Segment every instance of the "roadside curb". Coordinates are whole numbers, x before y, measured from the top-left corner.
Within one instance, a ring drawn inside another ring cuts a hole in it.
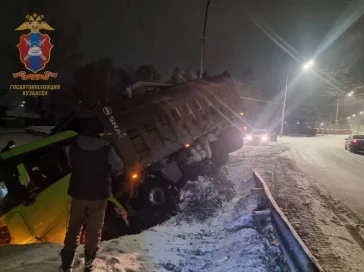
[[[273,197],[267,185],[261,176],[257,172],[256,170],[253,170],[254,179],[259,187],[264,189],[264,193],[269,203],[271,211],[270,213],[274,228],[276,233],[282,250],[286,258],[292,272],[324,272],[323,268],[319,264],[316,258],[312,254],[292,226],[287,218],[281,210],[276,202]]]

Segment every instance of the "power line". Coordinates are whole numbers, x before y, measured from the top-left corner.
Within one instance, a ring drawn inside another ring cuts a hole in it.
[[[239,97],[246,100],[250,100],[260,102],[271,104],[282,105],[284,104],[280,102],[268,101],[262,100],[250,98],[242,96]],[[315,111],[312,111],[299,107],[297,109],[307,112],[315,113],[318,114],[328,116],[329,116],[331,115]],[[292,106],[288,106],[291,107],[292,109]]]
[[[155,45],[154,41],[149,33],[149,32],[144,24],[133,7],[131,4],[130,0],[125,0],[125,1],[130,9],[132,10],[137,20],[141,26],[144,32],[149,40],[152,44],[154,47]]]
[[[284,103],[270,101],[260,100],[247,97],[240,96],[241,98],[246,100],[250,100],[266,103],[277,104],[281,105]]]

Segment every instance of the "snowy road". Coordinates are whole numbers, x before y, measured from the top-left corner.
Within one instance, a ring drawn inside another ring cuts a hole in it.
[[[41,137],[25,133],[24,130],[20,129],[8,129],[0,128],[0,149],[1,149],[6,146],[6,145],[10,140],[15,141],[16,145],[16,146],[20,146],[30,142],[39,138]]]
[[[344,140],[345,136],[324,136],[326,137],[304,138],[291,139],[289,144],[292,148],[291,150],[294,160],[297,164],[305,173],[314,178],[321,190],[330,192],[331,196],[337,199],[354,212],[364,221],[364,154],[354,154],[344,149]]]
[[[249,166],[257,169],[269,186],[273,196],[296,230],[311,251],[326,271],[334,272],[355,271],[364,271],[364,175],[362,174],[364,166],[364,156],[350,153],[344,149],[344,136],[325,136],[312,138],[302,137],[289,137],[281,139],[276,143],[263,147],[253,147],[245,146],[242,150],[231,156],[231,164],[238,164],[244,168]]]

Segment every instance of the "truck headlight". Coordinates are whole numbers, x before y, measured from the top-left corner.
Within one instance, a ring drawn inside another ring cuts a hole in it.
[[[250,135],[249,135],[245,138],[249,141],[250,140],[252,140],[252,136]]]
[[[267,141],[268,139],[268,137],[267,136],[263,136],[262,139],[263,141]]]

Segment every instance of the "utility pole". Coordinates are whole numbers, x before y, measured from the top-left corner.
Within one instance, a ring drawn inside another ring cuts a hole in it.
[[[336,116],[335,121],[336,129],[338,129],[338,118],[339,104],[339,98],[337,99],[336,110]]]
[[[283,135],[283,128],[285,116],[286,100],[288,85],[288,74],[287,72],[286,85],[284,95],[284,99],[283,106],[281,122],[280,135],[281,139]]]
[[[357,112],[357,132],[360,133],[360,104],[358,101]]]
[[[201,41],[201,51],[200,68],[200,73],[199,77],[202,78],[203,74],[203,70],[204,52],[204,46],[205,42],[206,28],[208,13],[209,7],[211,0],[209,0],[207,1],[206,10],[204,24],[202,40]]]

